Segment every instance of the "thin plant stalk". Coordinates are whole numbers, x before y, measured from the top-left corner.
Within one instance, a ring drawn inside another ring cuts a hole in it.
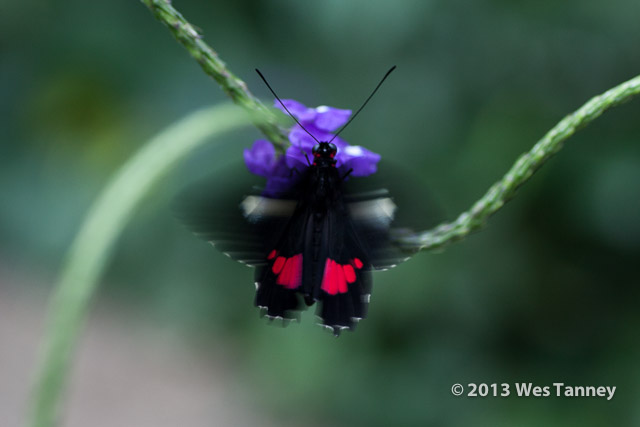
[[[65,385],[70,369],[72,357],[78,337],[82,330],[91,298],[95,292],[101,275],[108,261],[115,243],[124,228],[146,195],[176,163],[212,138],[249,124],[245,112],[232,105],[223,105],[197,111],[170,126],[152,139],[113,176],[90,209],[71,247],[50,300],[41,359],[34,386],[29,416],[29,427],[50,427],[58,424]]]

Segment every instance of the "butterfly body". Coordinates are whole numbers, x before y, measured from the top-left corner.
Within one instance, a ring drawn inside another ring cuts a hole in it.
[[[246,196],[233,207],[216,200],[208,190],[206,199],[182,200],[179,214],[189,227],[232,258],[255,268],[256,304],[270,318],[294,319],[302,308],[317,303],[321,323],[338,335],[342,329],[352,329],[359,320],[365,317],[371,292],[371,271],[390,268],[408,258],[408,254],[392,244],[390,225],[394,218],[396,207],[386,190],[368,191],[353,191],[348,189],[347,177],[353,172],[353,177],[375,174],[380,156],[359,146],[350,146],[337,137],[364,107],[395,67],[392,67],[356,113],[348,119],[352,112],[324,106],[310,109],[294,100],[280,100],[261,73],[256,70],[285,112],[293,118],[298,126],[289,133],[291,144],[285,158],[277,157],[273,146],[266,140],[257,140],[251,149],[244,152],[245,162],[251,172],[268,178],[264,191]],[[310,147],[297,131],[303,131],[316,142],[311,151],[312,161],[307,157]],[[289,170],[288,161],[302,161],[301,154],[307,162]],[[328,143],[317,139],[328,137]]]
[[[267,264],[256,271],[257,292],[255,304],[264,309],[269,317],[291,318],[293,313],[299,309],[299,300],[296,294],[301,294],[306,304],[310,305],[319,300],[321,304],[320,315],[325,325],[332,328],[337,333],[341,329],[354,327],[355,323],[365,315],[370,291],[369,263],[365,244],[359,240],[343,196],[342,186],[345,174],[337,168],[335,159],[336,149],[332,144],[321,142],[314,149],[314,162],[302,173],[296,192],[299,197],[296,207],[276,244],[266,253]]]

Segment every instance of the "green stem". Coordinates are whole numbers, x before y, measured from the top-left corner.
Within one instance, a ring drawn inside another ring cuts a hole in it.
[[[552,156],[562,148],[562,144],[580,128],[588,124],[608,109],[628,100],[640,92],[640,75],[590,100],[574,113],[566,117],[545,135],[529,152],[522,155],[500,181],[494,184],[481,199],[474,203],[468,211],[462,213],[452,222],[442,224],[433,229],[399,237],[397,243],[408,250],[433,250],[462,239],[472,232],[481,229],[486,223],[487,219],[497,211],[511,198],[515,195],[518,188],[523,184]],[[183,18],[181,14],[170,5],[168,0],[141,0],[154,14],[157,19],[165,24],[179,41],[202,66],[205,72],[213,77],[231,97],[254,115],[262,116],[265,108],[249,92],[245,83],[233,76],[211,48],[203,41],[192,25]],[[277,136],[274,127],[267,130],[258,126],[269,139],[283,148],[289,143],[279,138],[284,135],[280,129]]]
[[[222,105],[195,112],[161,132],[148,143],[115,174],[92,206],[73,243],[51,299],[41,363],[38,370],[32,398],[29,425],[33,427],[49,427],[57,424],[64,388],[77,338],[82,328],[90,300],[96,289],[98,281],[116,240],[144,197],[173,165],[214,136],[236,129],[248,123],[245,113],[231,105]]]
[[[165,24],[176,39],[186,48],[189,53],[201,66],[204,72],[215,80],[229,97],[237,104],[244,108],[249,114],[257,128],[282,152],[290,145],[285,131],[277,124],[276,116],[261,103],[248,89],[246,83],[232,73],[214,50],[202,40],[201,36],[192,24],[185,20],[183,16],[172,6],[169,0],[141,0],[151,11],[157,20]]]
[[[410,250],[432,250],[462,239],[472,232],[480,229],[485,225],[488,218],[496,212],[508,201],[515,196],[517,189],[527,181],[544,163],[561,149],[564,142],[578,130],[597,118],[606,110],[629,100],[640,93],[640,76],[637,76],[591,99],[576,111],[563,119],[536,143],[530,151],[521,155],[503,178],[490,187],[484,196],[473,204],[469,210],[460,214],[455,221],[442,224],[431,230],[418,233],[398,239],[398,244]]]

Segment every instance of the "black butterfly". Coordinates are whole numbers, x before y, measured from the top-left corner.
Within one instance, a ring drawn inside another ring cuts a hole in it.
[[[392,245],[393,231],[390,227],[396,211],[396,206],[386,190],[362,192],[350,189],[356,179],[348,179],[350,171],[336,167],[336,146],[330,142],[319,142],[313,147],[312,160],[307,159],[308,166],[290,171],[295,182],[287,191],[274,195],[258,191],[228,204],[223,198],[183,197],[178,204],[179,215],[195,233],[199,234],[233,259],[256,268],[255,278],[256,292],[255,305],[261,308],[269,318],[296,319],[303,304],[310,305],[319,302],[318,313],[324,325],[332,329],[337,336],[342,329],[353,329],[358,321],[366,316],[371,292],[371,271],[391,268],[411,255]],[[352,118],[365,106],[375,91]]]

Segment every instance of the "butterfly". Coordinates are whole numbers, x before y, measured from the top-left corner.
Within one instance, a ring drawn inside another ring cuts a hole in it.
[[[311,152],[311,159],[305,154],[306,163],[289,169],[290,178],[288,187],[275,192],[258,189],[240,198],[209,196],[183,197],[179,204],[179,215],[189,228],[233,259],[255,268],[256,304],[270,319],[299,319],[299,313],[304,306],[318,305],[317,313],[323,324],[337,336],[344,329],[353,330],[358,322],[366,316],[372,288],[371,272],[390,268],[407,259],[411,255],[392,244],[397,233],[406,232],[390,228],[398,208],[386,189],[362,191],[353,182],[364,178],[350,178],[353,168],[337,163],[338,147],[330,141],[319,141],[300,124],[294,115],[289,113],[316,142]],[[385,76],[359,110],[333,137],[337,136],[363,108],[395,66]],[[258,71],[260,75],[287,112],[289,111]],[[191,192],[202,195],[203,191]]]

